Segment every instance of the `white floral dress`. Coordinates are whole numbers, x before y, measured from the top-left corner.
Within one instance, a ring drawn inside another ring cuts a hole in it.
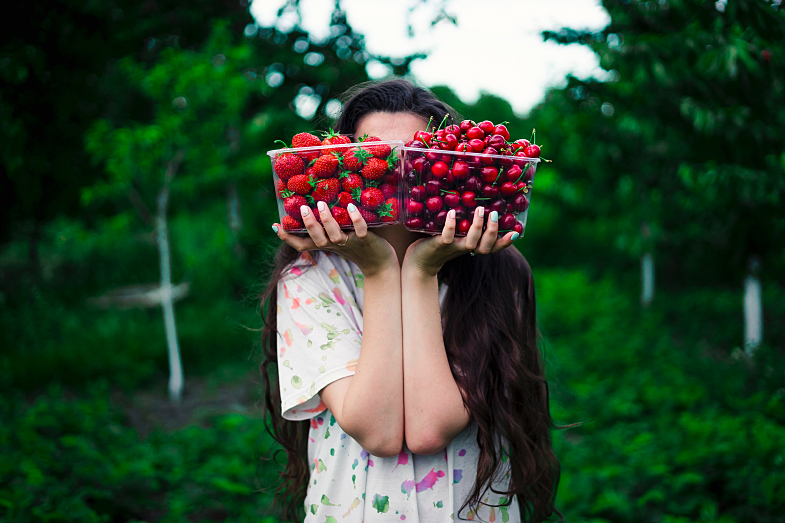
[[[476,512],[461,508],[473,487],[479,453],[476,441],[476,426],[472,423],[453,440],[444,451],[433,455],[414,455],[405,446],[397,457],[382,458],[371,455],[343,431],[319,397],[320,390],[330,383],[354,374],[360,353],[363,328],[363,275],[353,263],[325,251],[304,254],[290,266],[278,285],[277,324],[279,332],[278,361],[283,417],[290,420],[310,420],[308,455],[311,471],[305,505],[307,522],[329,523],[346,522],[451,522],[457,519],[510,523],[520,522],[517,500],[507,507],[481,506]],[[488,505],[502,505],[508,500],[488,490],[481,500]],[[509,483],[509,471],[495,482],[496,491],[502,489]]]

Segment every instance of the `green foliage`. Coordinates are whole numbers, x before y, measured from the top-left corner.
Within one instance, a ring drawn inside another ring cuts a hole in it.
[[[62,390],[54,388],[26,408],[21,397],[4,395],[0,400],[0,439],[3,449],[0,459],[0,521],[17,523],[50,521],[73,522],[142,521],[180,522],[185,520],[202,521],[278,521],[271,513],[270,487],[276,476],[275,468],[256,468],[261,458],[267,454],[271,442],[263,433],[261,421],[241,414],[224,414],[207,420],[207,426],[193,426],[170,433],[156,431],[142,439],[109,402],[107,386],[94,386],[85,399],[71,400],[63,398]]]

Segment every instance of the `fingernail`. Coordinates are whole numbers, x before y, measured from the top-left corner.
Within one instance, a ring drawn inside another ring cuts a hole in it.
[[[496,211],[492,211],[490,214],[490,220],[495,223],[498,222],[498,212]]]
[[[304,217],[308,215],[310,210],[308,206],[306,205],[302,205],[300,209],[301,211],[301,215]]]
[[[277,234],[279,231],[279,229],[277,225],[272,225],[272,227],[273,231]]]
[[[324,201],[319,201],[317,204],[317,206],[320,211],[324,211],[326,207],[326,205]]]
[[[352,203],[349,203],[347,206],[347,210],[351,213],[356,212],[357,210],[356,206]]]
[[[479,206],[478,209],[478,213],[479,217],[483,217],[484,215],[484,208],[483,206]]]
[[[455,209],[451,209],[449,212],[449,216],[451,219],[455,219],[455,215],[456,213]]]
[[[517,240],[517,239],[520,235],[516,230],[511,237],[512,242],[513,241]]]

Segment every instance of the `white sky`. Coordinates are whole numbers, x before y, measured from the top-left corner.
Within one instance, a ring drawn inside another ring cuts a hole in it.
[[[416,81],[426,86],[447,85],[464,101],[475,102],[481,92],[492,93],[508,100],[516,112],[522,116],[541,100],[548,87],[562,84],[566,75],[605,77],[594,54],[582,45],[563,46],[543,42],[540,32],[547,29],[557,30],[563,27],[601,29],[611,21],[598,0],[451,0],[446,11],[457,16],[458,26],[445,20],[434,27],[429,26],[438,1],[404,0],[343,0],[342,5],[353,28],[365,36],[367,50],[373,54],[400,57],[419,51],[428,52],[428,58],[412,63],[412,73]],[[335,0],[301,0],[302,27],[318,39],[328,35],[328,24]],[[251,13],[262,27],[277,24],[280,28],[291,27],[292,20],[276,20],[277,12],[285,0],[253,0]],[[406,17],[409,7],[421,3],[412,18],[415,34],[413,38],[408,37]],[[385,76],[384,66],[371,62],[367,67],[371,77]]]

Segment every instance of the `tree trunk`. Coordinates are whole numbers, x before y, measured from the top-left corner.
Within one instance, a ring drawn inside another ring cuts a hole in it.
[[[156,234],[161,276],[160,285],[161,301],[168,351],[170,372],[169,387],[170,400],[174,403],[179,403],[181,399],[183,386],[183,375],[176,329],[171,280],[171,261],[167,219],[166,215],[169,195],[169,188],[171,180],[176,172],[183,157],[183,150],[177,152],[167,166],[164,183],[157,197]]]
[[[763,330],[762,297],[761,285],[758,275],[760,263],[757,256],[752,256],[748,264],[748,272],[744,282],[744,295],[743,299],[744,311],[744,346],[746,355],[751,358],[762,341]]]

